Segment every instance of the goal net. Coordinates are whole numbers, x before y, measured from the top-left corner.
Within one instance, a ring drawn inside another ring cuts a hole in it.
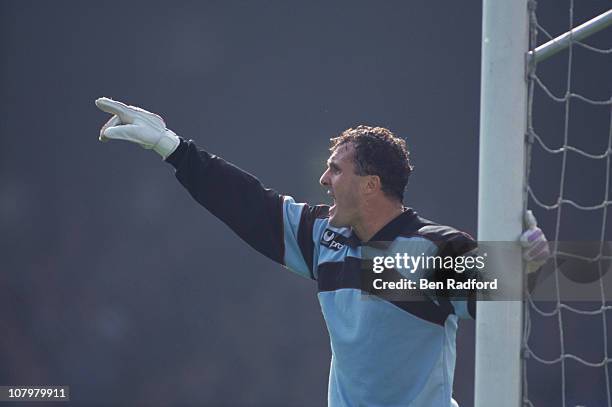
[[[610,19],[609,2],[576,2],[569,0],[562,9],[558,2],[529,3],[530,56],[527,62],[528,86],[526,148],[525,207],[532,208],[551,242],[552,256],[548,273],[542,270],[540,276],[527,276],[547,283],[551,295],[540,299],[535,291],[526,290],[523,321],[522,402],[524,406],[595,406],[612,406],[611,375],[610,371],[612,327],[612,287],[605,277],[610,268],[611,252],[607,241],[612,239],[612,216],[609,212],[612,196],[612,36],[609,29],[594,33],[604,28]],[[575,285],[569,286],[561,281],[571,279]]]

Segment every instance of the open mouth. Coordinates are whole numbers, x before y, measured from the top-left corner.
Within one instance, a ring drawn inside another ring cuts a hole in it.
[[[331,197],[332,203],[331,201],[330,212],[330,216],[332,210],[335,210],[336,206],[336,201],[335,197],[331,191],[329,190],[328,189],[327,194]]]
[[[327,196],[328,194],[331,198],[331,205],[329,208],[329,215],[331,216],[335,213],[336,209],[336,198],[333,193],[334,192],[328,191],[327,192]]]

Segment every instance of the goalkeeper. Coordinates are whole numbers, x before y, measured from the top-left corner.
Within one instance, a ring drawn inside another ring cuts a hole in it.
[[[176,177],[194,199],[227,225],[246,242],[259,252],[318,285],[318,297],[330,337],[332,353],[328,391],[328,406],[388,406],[443,407],[456,405],[451,396],[455,362],[455,338],[458,318],[475,316],[475,302],[470,300],[431,299],[399,302],[372,295],[369,301],[363,300],[360,280],[362,251],[371,242],[401,243],[417,256],[422,254],[460,256],[475,249],[476,243],[465,233],[425,220],[403,205],[403,193],[412,169],[405,142],[384,128],[363,126],[347,130],[332,140],[331,155],[320,181],[334,201],[332,206],[296,203],[293,198],[263,187],[258,179],[235,166],[197,147],[192,141],[181,138],[167,128],[160,116],[104,97],[95,101],[98,108],[114,116],[100,130],[100,141],[114,139],[130,141],[153,150],[176,169]],[[545,237],[535,226],[523,234],[529,264],[540,264],[547,256]]]

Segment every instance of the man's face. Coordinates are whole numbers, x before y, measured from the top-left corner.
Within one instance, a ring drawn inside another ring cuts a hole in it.
[[[329,221],[332,226],[337,227],[344,227],[353,226],[359,218],[359,210],[362,197],[362,190],[365,177],[360,176],[355,173],[354,154],[354,146],[350,143],[338,147],[331,155],[327,162],[327,168],[320,178],[320,184],[327,188],[328,192],[333,199],[333,204],[330,209],[329,214]]]

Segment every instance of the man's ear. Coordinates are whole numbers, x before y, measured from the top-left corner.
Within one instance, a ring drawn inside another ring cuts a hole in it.
[[[365,193],[369,194],[377,192],[381,190],[382,188],[380,177],[377,175],[368,175],[367,178],[365,185],[364,184]]]

